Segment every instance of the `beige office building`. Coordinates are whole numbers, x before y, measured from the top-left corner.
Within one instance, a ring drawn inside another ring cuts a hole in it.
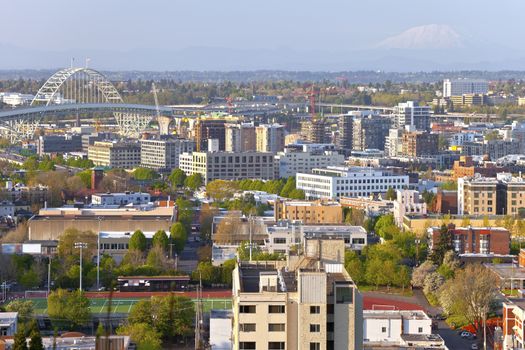
[[[206,184],[211,181],[218,179],[227,180],[257,179],[266,180],[270,180],[274,179],[278,176],[275,165],[274,157],[274,153],[264,152],[195,152],[181,154],[179,158],[179,167],[188,175],[192,175],[197,173],[201,174]]]
[[[230,152],[239,152],[256,151],[256,138],[255,127],[253,123],[229,123],[225,125],[225,151]]]
[[[92,160],[95,165],[116,168],[134,168],[140,166],[141,156],[141,151],[140,144],[132,142],[116,142],[96,141],[94,144],[89,146],[88,151],[88,159]]]
[[[337,224],[343,222],[343,213],[341,205],[337,202],[307,201],[285,201],[277,200],[274,205],[274,218],[276,221],[281,220],[289,220],[293,221],[297,220],[302,221],[303,224]]]
[[[363,340],[362,301],[360,293],[343,266],[344,252],[344,241],[336,239],[332,240],[307,239],[304,246],[305,252],[303,256],[291,256],[287,262],[280,261],[266,262],[240,262],[233,273],[233,349],[265,349],[299,350],[362,349]]]

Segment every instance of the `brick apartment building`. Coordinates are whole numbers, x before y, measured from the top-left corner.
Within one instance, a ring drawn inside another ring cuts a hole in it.
[[[510,251],[510,233],[507,229],[500,227],[456,227],[450,224],[448,230],[452,237],[452,243],[454,250],[457,254],[487,254],[508,255]],[[431,250],[438,245],[441,234],[439,227],[432,227],[427,230],[428,235],[429,249]]]

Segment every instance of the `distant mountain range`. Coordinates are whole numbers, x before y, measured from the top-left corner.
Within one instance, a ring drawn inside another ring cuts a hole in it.
[[[178,71],[183,70],[206,71],[238,71],[269,70],[304,71],[339,71],[378,70],[395,72],[428,71],[489,70],[525,70],[525,50],[515,50],[480,40],[476,42],[465,38],[447,25],[432,24],[410,28],[403,32],[371,45],[366,49],[345,48],[340,42],[332,50],[312,49],[246,49],[219,47],[191,47],[176,49],[169,47],[136,49],[125,51],[109,50],[70,49],[62,51],[46,51],[0,44],[0,69],[53,69],[69,65],[71,57],[75,57],[78,65],[82,65],[86,57],[91,58],[91,65],[102,70]]]

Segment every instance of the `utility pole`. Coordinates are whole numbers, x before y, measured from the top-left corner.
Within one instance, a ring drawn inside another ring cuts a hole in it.
[[[100,289],[100,236],[101,232],[100,231],[101,223],[101,219],[102,218],[98,217],[98,226],[97,245],[97,281],[96,286],[97,284],[97,291],[101,290]]]
[[[249,226],[249,246],[250,244],[249,251],[249,261],[252,261],[252,217],[250,213],[248,220]]]
[[[49,297],[50,292],[51,276],[51,254],[48,259],[48,280],[47,293]]]
[[[204,349],[202,342],[202,328],[203,324],[202,313],[202,279],[200,271],[199,274],[199,284],[197,287],[197,300],[196,315],[195,346],[195,350],[200,350]]]
[[[83,249],[86,249],[88,245],[84,242],[75,242],[74,245],[75,248],[79,248],[80,250],[80,263],[79,282],[79,290],[82,291],[82,267],[83,253]]]

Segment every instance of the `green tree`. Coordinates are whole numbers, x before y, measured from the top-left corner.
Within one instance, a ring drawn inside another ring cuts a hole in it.
[[[173,187],[182,187],[187,177],[184,171],[178,168],[173,170],[168,178],[171,183]]]
[[[156,296],[152,297],[150,301],[139,302],[133,306],[130,312],[129,319],[130,324],[144,323],[153,325],[158,332],[165,338],[175,336],[186,336],[193,333],[194,304],[188,297],[175,295],[171,295],[162,297]],[[153,320],[156,322],[151,322]]]
[[[176,222],[171,226],[170,230],[170,234],[173,245],[174,243],[175,250],[179,255],[184,249],[188,237],[186,229],[184,225],[180,222]]]
[[[159,174],[153,170],[148,168],[138,167],[140,168],[136,168],[133,172],[133,178],[137,180],[146,181],[148,181],[156,179],[159,177]]]
[[[206,192],[208,196],[218,201],[222,201],[228,198],[232,198],[235,193],[239,190],[237,184],[231,181],[221,180],[220,179],[209,182],[206,187]]]
[[[130,250],[134,249],[142,252],[146,252],[145,251],[147,247],[147,241],[145,235],[140,230],[136,230],[131,237],[129,241],[129,248]]]
[[[33,322],[33,326],[31,330],[30,337],[29,346],[29,350],[44,350],[44,348],[42,338],[36,322]]]
[[[152,246],[160,246],[163,250],[167,251],[168,246],[169,244],[169,240],[167,235],[165,231],[163,230],[158,230],[154,235],[152,239]]]
[[[387,200],[391,200],[391,201],[396,199],[397,195],[396,191],[391,187],[389,187],[387,191],[385,196]]]
[[[93,171],[89,169],[80,172],[76,174],[79,177],[86,188],[90,188],[91,186],[92,172]]]
[[[203,184],[203,179],[201,174],[197,173],[187,177],[184,182],[184,185],[190,189],[194,191],[200,188]]]
[[[296,181],[294,176],[288,178],[285,184],[281,190],[280,195],[282,197],[289,198],[291,192],[296,189]]]
[[[136,344],[138,350],[162,350],[161,334],[154,328],[150,324],[146,323],[133,323],[131,324],[127,324],[119,327],[116,332],[119,335],[125,335],[129,336],[132,341]]]
[[[164,271],[168,269],[169,268],[169,264],[167,259],[166,252],[160,245],[154,245],[149,251],[146,260],[147,265],[148,265],[155,268],[160,271]]]
[[[17,330],[14,337],[14,343],[12,349],[15,350],[28,350],[26,335],[25,327],[22,325],[20,325]]]
[[[65,261],[67,266],[77,263],[79,259],[79,249],[75,248],[74,246],[76,242],[82,242],[87,243],[87,248],[82,250],[83,257],[84,261],[89,261],[96,255],[97,249],[97,235],[90,231],[80,231],[74,228],[67,228],[59,238],[58,247],[58,256]]]
[[[83,291],[76,290],[71,292],[63,289],[57,289],[48,296],[48,314],[52,322],[56,327],[61,328],[79,327],[85,325],[91,319],[90,308],[90,300],[85,296]]]
[[[6,308],[7,312],[18,312],[18,317],[19,323],[25,323],[32,319],[33,319],[34,307],[33,302],[30,300],[16,299],[8,304]]]
[[[452,241],[452,235],[448,229],[446,225],[443,224],[439,231],[439,238],[437,243],[433,249],[432,254],[431,252],[430,259],[433,261],[435,265],[440,266],[446,253],[453,248]]]
[[[213,283],[218,283],[221,276],[218,272],[218,268],[212,265],[212,263],[208,261],[204,262],[200,262],[197,267],[197,269],[193,271],[192,276],[192,280],[198,281],[202,278],[202,283],[209,286]]]

